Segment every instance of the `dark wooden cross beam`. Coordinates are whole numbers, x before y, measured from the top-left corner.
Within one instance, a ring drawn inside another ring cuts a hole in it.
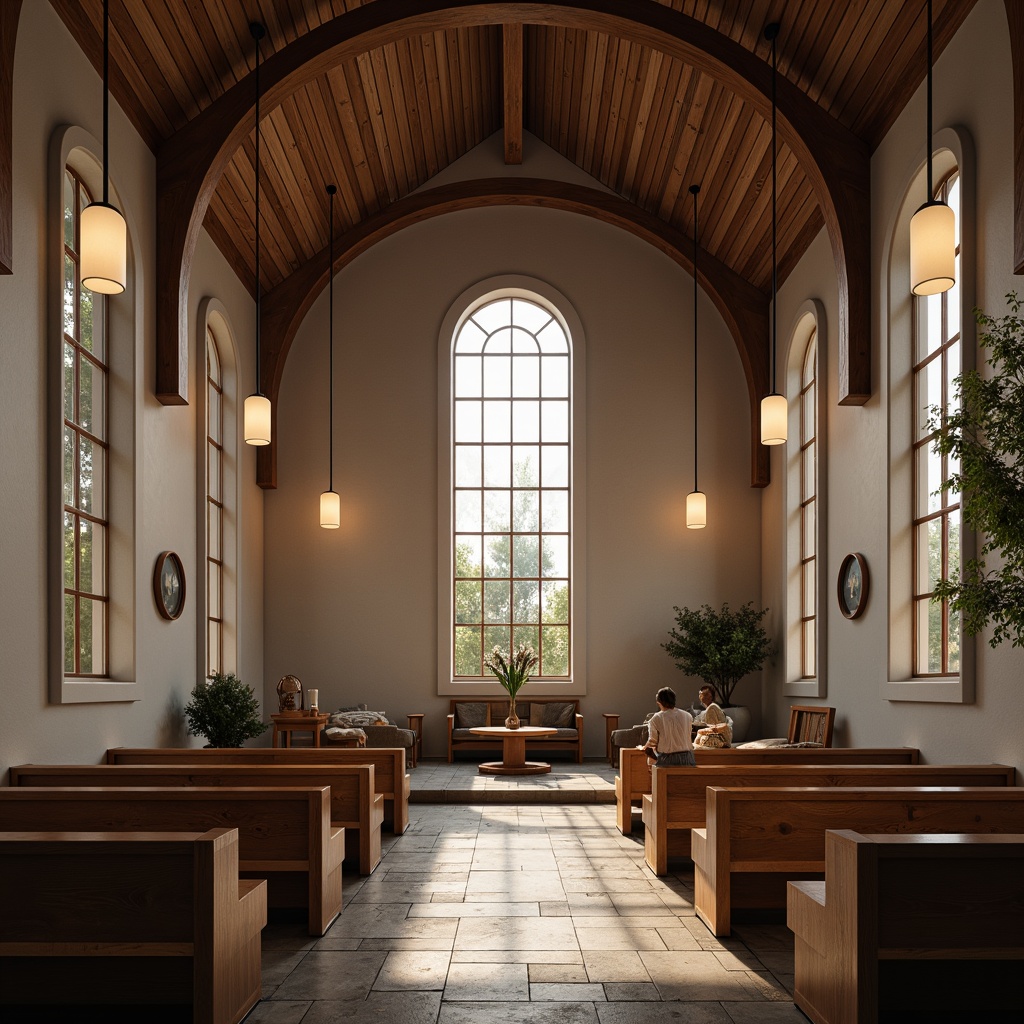
[[[503,82],[504,104],[504,156],[506,164],[522,164],[523,124],[523,25],[519,23],[503,25]]]

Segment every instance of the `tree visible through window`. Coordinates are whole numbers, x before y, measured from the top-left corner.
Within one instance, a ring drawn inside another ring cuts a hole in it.
[[[533,678],[567,678],[571,673],[571,621],[570,617],[572,520],[571,348],[565,331],[551,310],[521,297],[506,297],[481,304],[463,323],[455,339],[452,358],[453,562],[453,661],[455,678],[485,677],[484,658],[496,644],[506,650],[524,642],[538,650],[540,661]]]
[[[929,424],[932,408],[940,409],[943,417],[956,409],[953,381],[961,369],[961,310],[959,282],[961,277],[960,227],[961,223],[959,175],[955,170],[938,187],[935,198],[945,201],[956,215],[956,279],[958,284],[946,292],[915,299],[914,416],[914,589],[914,675],[952,675],[960,671],[960,633],[958,616],[950,611],[948,601],[932,602],[931,597],[938,579],[959,576],[960,554],[960,497],[952,490],[942,493],[941,486],[957,468],[950,459],[933,452],[934,431]]]
[[[63,405],[63,450],[62,483],[63,498],[64,674],[71,676],[103,676],[107,674],[108,530],[107,507],[108,442],[106,417],[108,377],[104,297],[81,287],[79,276],[80,213],[92,200],[81,179],[69,168],[64,169],[63,212],[64,255],[62,385]]]

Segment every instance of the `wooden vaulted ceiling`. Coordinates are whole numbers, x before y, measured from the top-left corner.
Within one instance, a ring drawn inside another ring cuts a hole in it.
[[[710,75],[656,49],[600,32],[526,22],[522,36],[522,127],[616,193],[687,237],[692,231],[691,183],[701,183],[702,247],[762,292],[770,291],[770,127],[762,113]],[[502,26],[471,25],[407,36],[331,66],[264,114],[263,127],[261,230],[262,288],[269,292],[323,249],[326,239],[326,183],[337,182],[340,231],[350,231],[387,209],[504,125]],[[925,75],[925,0],[660,0],[768,61],[771,53],[762,31],[769,21],[781,21],[779,73],[873,149]],[[338,16],[373,0],[111,0],[112,92],[154,152],[255,67],[250,20],[264,22],[263,60]],[[247,287],[254,291],[254,132],[229,159],[211,198],[203,223]],[[823,214],[807,174],[788,145],[779,149],[779,267],[783,280],[823,224]],[[102,0],[50,0],[97,68],[101,57]],[[976,0],[935,0],[936,52],[951,38]]]
[[[757,402],[770,390],[768,317],[771,275],[770,111],[773,80],[764,25],[779,20],[779,268],[782,281],[823,225],[829,238],[838,286],[839,403],[861,405],[871,396],[870,155],[925,76],[925,0],[202,0],[111,0],[113,93],[157,155],[156,396],[164,404],[188,403],[188,284],[200,227],[206,227],[247,288],[254,292],[254,50],[249,21],[264,22],[261,188],[262,387],[274,409],[285,362],[302,317],[326,282],[326,183],[337,182],[341,199],[338,268],[388,234],[450,210],[496,204],[531,205],[579,212],[631,231],[691,270],[693,245],[689,185],[702,184],[701,283],[720,312],[740,354],[751,408],[751,481],[759,487],[769,482],[769,455],[757,436]],[[427,184],[436,173],[503,127],[506,163],[519,162],[525,129],[595,178],[601,189],[511,175],[438,187]],[[50,0],[98,68],[102,0]],[[936,55],[954,35],[976,0],[934,0]],[[257,482],[276,486],[276,444],[257,453]]]

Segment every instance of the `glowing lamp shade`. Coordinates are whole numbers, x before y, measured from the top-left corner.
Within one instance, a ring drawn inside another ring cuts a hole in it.
[[[694,491],[687,494],[686,505],[686,528],[691,529],[701,529],[707,526],[707,507],[706,494],[701,491]]]
[[[910,226],[910,253],[912,292],[917,295],[932,295],[949,290],[955,283],[955,215],[952,209],[943,202],[935,201],[922,205],[913,216]]]
[[[320,494],[320,527],[326,529],[338,529],[340,525],[340,495],[336,492],[329,490]]]
[[[263,446],[271,444],[271,402],[267,397],[257,394],[248,396],[244,403],[244,439],[247,444],[258,446]]]
[[[111,205],[97,202],[89,205],[82,211],[80,223],[80,272],[82,285],[93,292],[104,294],[119,294],[126,289],[127,238],[126,222],[120,212]]]
[[[788,404],[786,398],[779,394],[770,394],[762,399],[760,407],[761,437],[761,443],[767,445],[778,445],[786,442],[788,433]]]

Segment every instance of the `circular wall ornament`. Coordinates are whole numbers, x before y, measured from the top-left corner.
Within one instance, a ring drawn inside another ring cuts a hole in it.
[[[157,557],[153,581],[154,594],[158,610],[163,618],[173,620],[179,617],[184,607],[186,592],[186,581],[183,565],[178,555],[171,551],[164,551]]]
[[[859,617],[865,609],[869,586],[869,574],[867,562],[861,553],[850,553],[844,558],[840,568],[837,583],[837,595],[840,609],[845,618],[852,619]]]

